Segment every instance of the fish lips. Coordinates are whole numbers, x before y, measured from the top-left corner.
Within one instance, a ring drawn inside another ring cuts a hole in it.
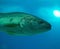
[[[45,27],[48,31],[49,30],[51,29],[51,24],[48,23]]]

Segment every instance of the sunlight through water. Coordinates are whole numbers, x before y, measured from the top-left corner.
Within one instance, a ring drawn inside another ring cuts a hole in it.
[[[54,10],[53,13],[56,17],[60,17],[60,11],[58,10]]]

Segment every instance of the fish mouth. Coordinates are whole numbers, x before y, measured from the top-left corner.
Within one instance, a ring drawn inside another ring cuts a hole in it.
[[[46,25],[43,25],[40,29],[46,30],[50,30],[51,28],[51,24],[47,23],[44,24]]]
[[[48,23],[46,26],[46,29],[50,30],[51,28],[51,24]]]
[[[51,25],[50,24],[46,24],[48,25],[44,26],[44,28],[42,28],[41,32],[43,32],[51,30]]]

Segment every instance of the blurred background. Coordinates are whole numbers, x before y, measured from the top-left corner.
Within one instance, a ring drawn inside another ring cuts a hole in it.
[[[47,32],[44,33],[31,36],[12,36],[7,34],[3,32],[0,32],[0,49],[60,49],[60,1],[58,0],[0,0],[0,11],[1,13],[8,12],[24,12],[32,14],[37,16],[38,17],[39,17],[45,20],[51,24],[52,26],[51,30]]]

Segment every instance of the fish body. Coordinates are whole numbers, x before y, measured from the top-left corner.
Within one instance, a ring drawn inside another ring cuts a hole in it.
[[[31,14],[26,13],[22,12],[12,12],[8,13],[0,13],[0,31],[7,32],[8,34],[12,34],[15,35],[13,34],[24,35],[32,35],[40,33],[47,31],[51,29],[51,25],[49,23],[42,19],[38,17]]]

